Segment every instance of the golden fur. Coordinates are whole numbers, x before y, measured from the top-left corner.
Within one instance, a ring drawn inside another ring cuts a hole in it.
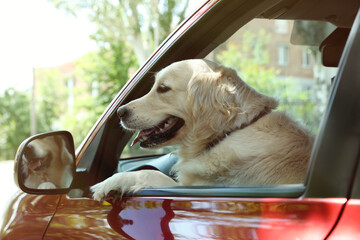
[[[303,183],[312,147],[313,141],[311,134],[282,112],[272,112],[279,105],[275,99],[264,95],[256,91],[241,80],[233,69],[227,68],[206,60],[186,60],[174,63],[159,72],[156,76],[155,84],[148,94],[123,106],[120,110],[125,109],[129,116],[122,119],[122,125],[126,128],[132,130],[148,129],[160,123],[170,116],[175,116],[183,119],[185,123],[183,127],[177,131],[175,137],[157,146],[179,144],[178,154],[180,159],[173,169],[177,174],[178,184],[191,186],[198,185],[241,185],[286,184]],[[110,190],[131,191],[130,188],[138,190],[148,186],[160,186],[177,185],[170,177],[154,185],[150,182],[141,182],[150,171],[141,171],[132,173],[140,181],[132,183],[127,187],[123,184],[127,177],[120,173],[92,187],[94,198],[99,200],[104,198]],[[165,88],[171,89],[165,92],[159,92],[159,88]],[[161,172],[150,173],[160,176]]]

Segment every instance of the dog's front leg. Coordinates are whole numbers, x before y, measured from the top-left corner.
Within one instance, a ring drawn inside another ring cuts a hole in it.
[[[159,171],[153,170],[139,170],[141,171],[127,172],[119,173],[115,174],[109,178],[91,187],[90,189],[93,194],[93,199],[100,201],[110,197],[115,191],[120,198],[127,193],[134,193],[139,191],[144,188],[148,187],[165,186],[180,186],[174,180]]]

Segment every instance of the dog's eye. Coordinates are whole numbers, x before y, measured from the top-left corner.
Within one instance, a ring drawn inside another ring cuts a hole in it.
[[[163,93],[167,92],[171,90],[171,88],[163,84],[162,84],[158,86],[157,91],[159,93]]]

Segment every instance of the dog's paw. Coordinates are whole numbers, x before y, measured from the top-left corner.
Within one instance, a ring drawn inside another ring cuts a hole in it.
[[[147,179],[148,171],[138,171],[136,172],[127,172],[119,173],[115,174],[109,178],[91,187],[90,189],[93,194],[93,197],[95,200],[102,201],[106,199],[121,199],[124,194],[135,193],[146,187],[152,186]]]
[[[154,186],[178,186],[178,184],[169,177],[158,171],[152,170],[140,170],[142,171],[128,172],[118,173],[103,181],[91,187],[90,190],[93,194],[93,198],[98,201],[102,201],[110,198],[115,199],[119,198],[120,200],[124,194],[132,193],[136,193],[144,188]]]

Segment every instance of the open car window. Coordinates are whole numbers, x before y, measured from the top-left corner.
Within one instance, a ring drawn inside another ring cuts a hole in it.
[[[326,22],[310,21],[274,20],[262,19],[254,19],[239,30],[223,44],[219,46],[206,57],[208,59],[223,65],[234,68],[242,79],[258,91],[270,96],[277,98],[279,102],[278,110],[284,111],[310,129],[313,134],[316,134],[322,116],[326,107],[331,84],[331,79],[336,75],[337,67],[324,67],[321,62],[321,54],[319,47],[321,43],[336,27]],[[305,25],[308,29],[300,29]],[[323,29],[321,32],[317,29]]]
[[[280,104],[277,110],[285,111],[308,128],[313,134],[317,133],[321,118],[325,110],[331,85],[331,79],[336,75],[337,67],[324,67],[321,62],[321,54],[319,47],[322,41],[336,28],[332,25],[324,22],[305,21],[254,19],[234,33],[230,38],[207,55],[207,59],[235,69],[243,80],[260,92],[278,99]],[[140,148],[139,143],[130,146],[137,133],[134,134],[120,155],[120,159],[124,160],[148,156],[161,155],[175,151],[177,146],[169,146],[158,149],[146,149]]]
[[[122,153],[120,158],[123,159],[128,159],[140,157],[145,156],[150,156],[167,154],[176,150],[176,146],[168,146],[156,149],[149,149],[141,148],[138,142],[134,145],[132,145],[133,141],[137,135],[137,133],[134,133],[130,140],[124,149]]]

